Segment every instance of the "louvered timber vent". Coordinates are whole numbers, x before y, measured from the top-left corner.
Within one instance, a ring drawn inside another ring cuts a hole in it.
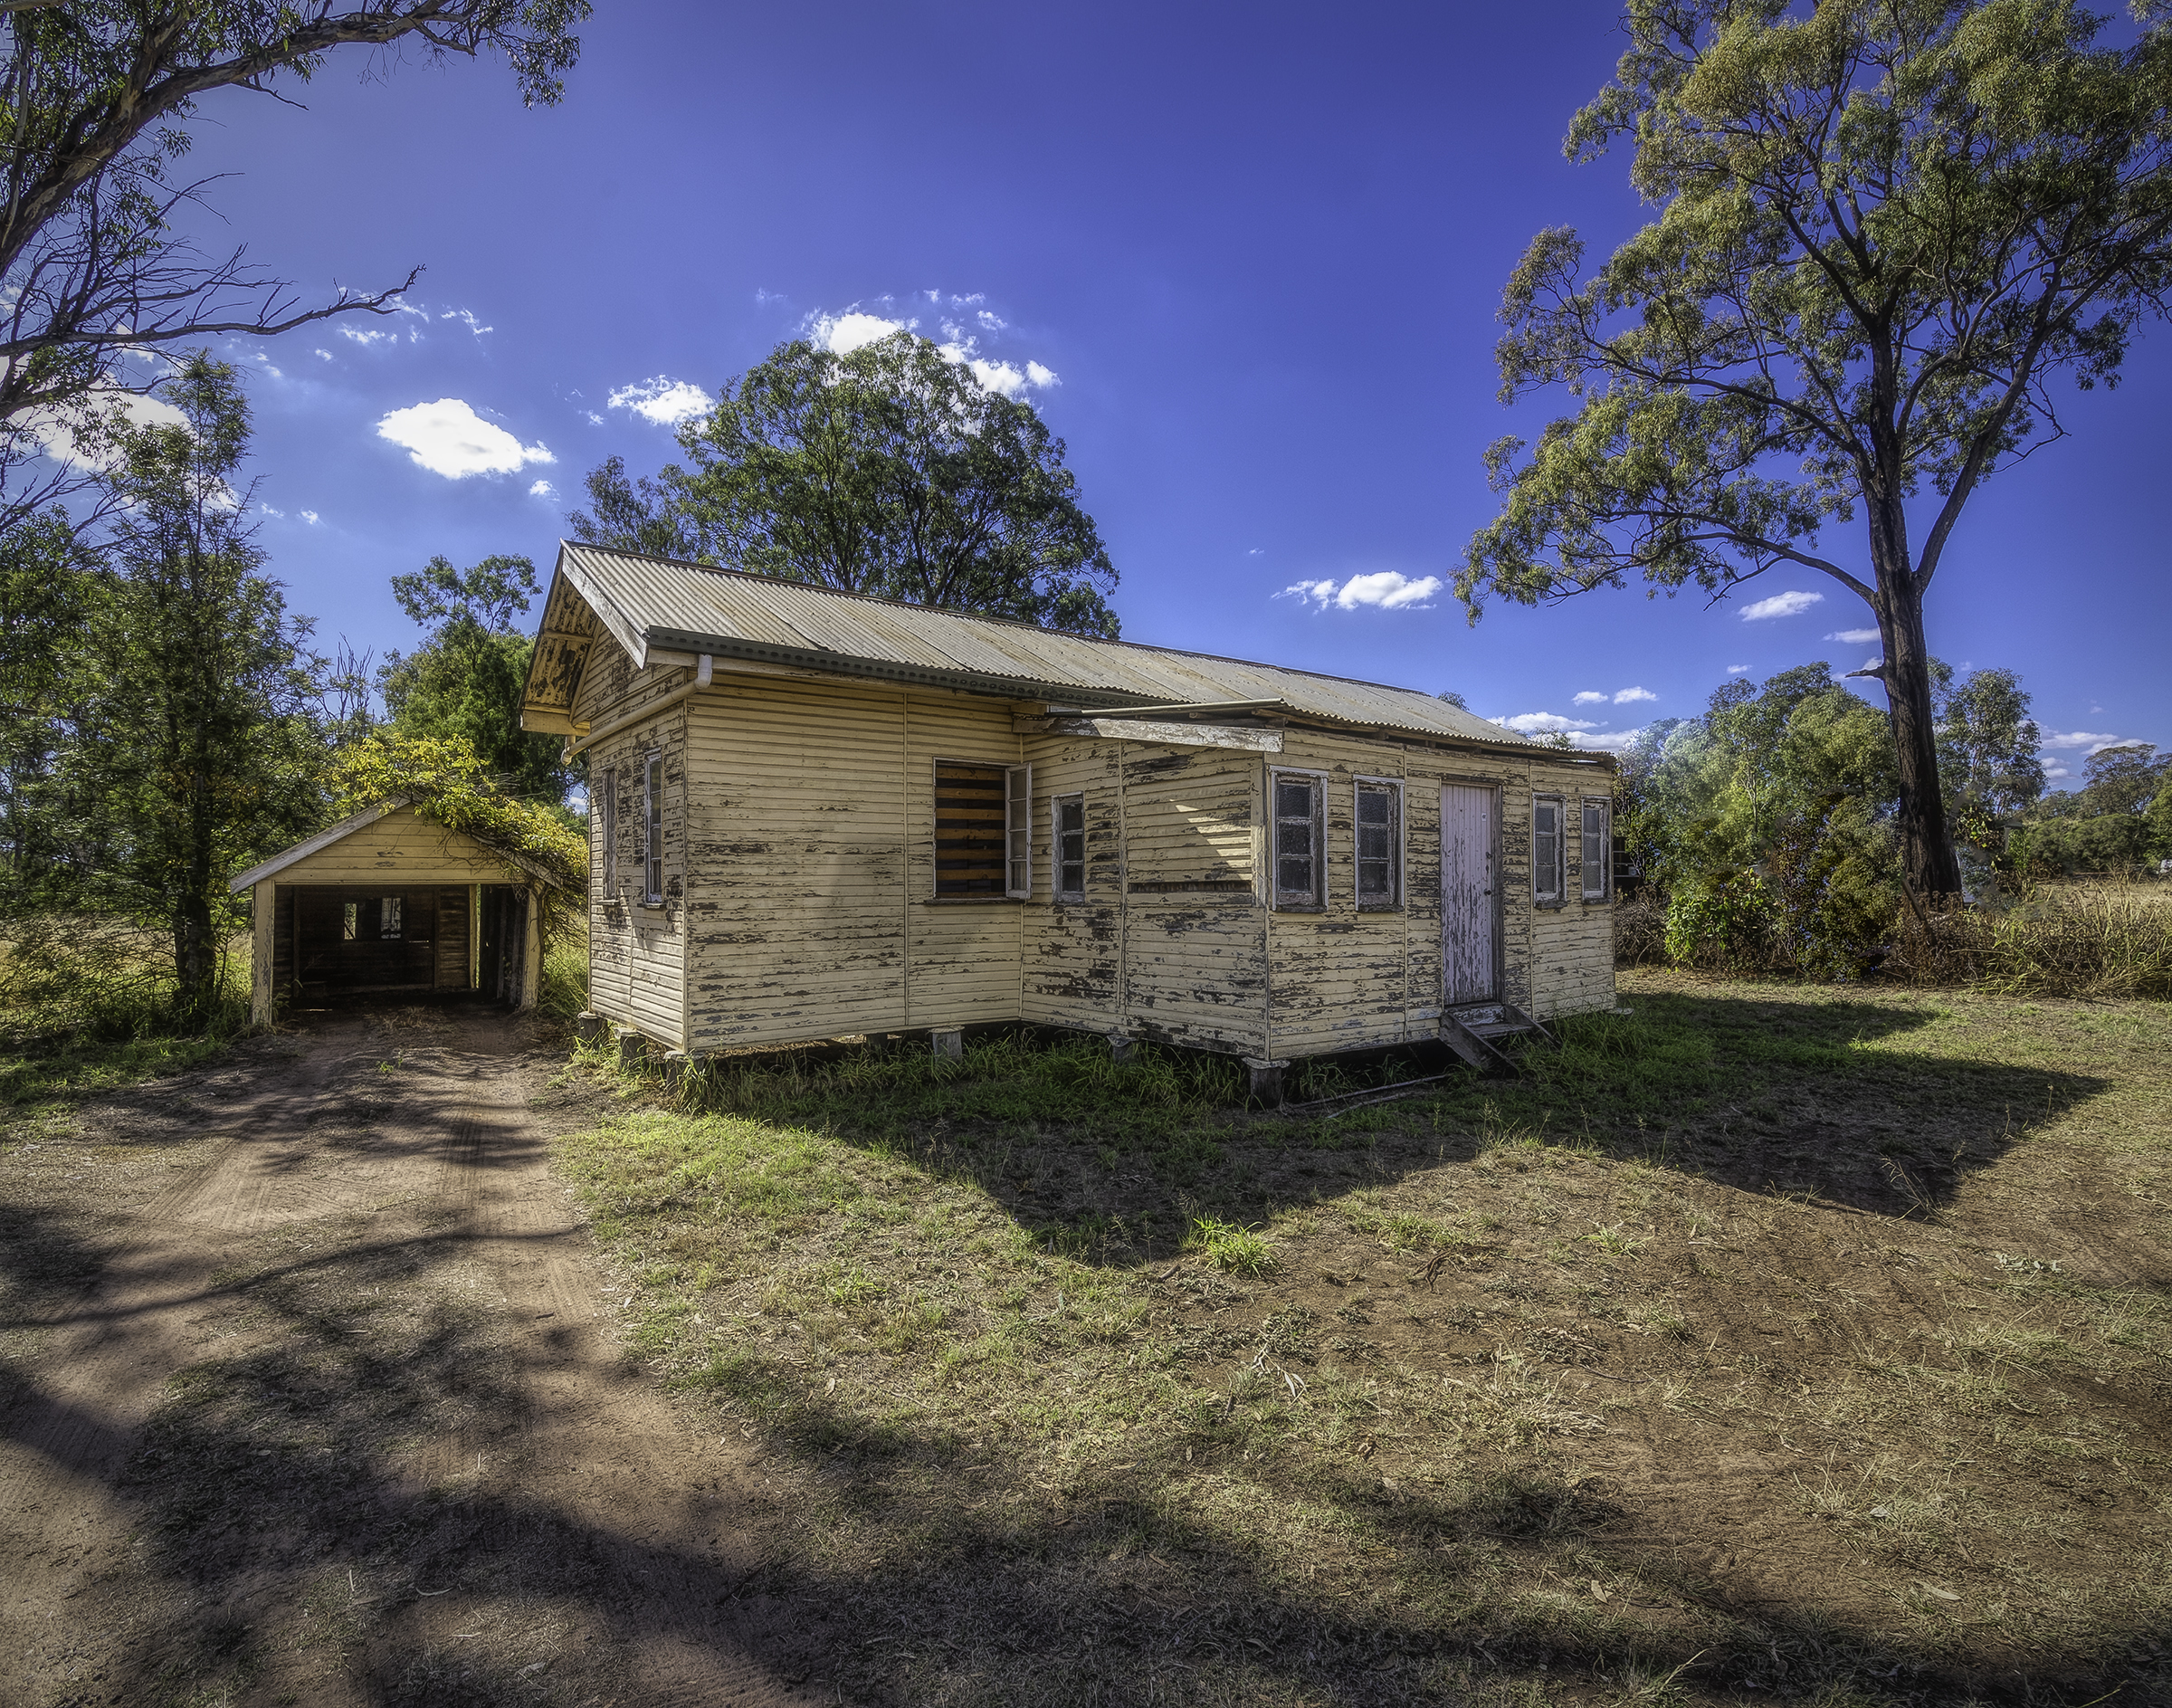
[[[1005,769],[1001,767],[938,761],[935,769],[935,893],[939,897],[1000,896],[1005,892],[1005,841],[1006,809]]]

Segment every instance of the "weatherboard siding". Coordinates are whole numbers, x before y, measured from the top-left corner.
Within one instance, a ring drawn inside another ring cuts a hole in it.
[[[1012,701],[938,689],[733,671],[719,666],[712,682],[602,741],[592,753],[592,1007],[663,1043],[698,1052],[1019,1020],[1284,1059],[1437,1038],[1442,997],[1440,787],[1448,781],[1497,789],[1500,995],[1542,1017],[1613,1005],[1610,903],[1571,900],[1558,909],[1532,905],[1529,844],[1532,793],[1558,792],[1568,802],[1611,784],[1605,771],[1547,749],[1505,755],[1415,740],[1285,729],[1281,754],[1049,731],[1020,735]],[[1032,768],[1032,895],[1026,901],[934,897],[934,767],[938,760]],[[1326,907],[1314,913],[1263,905],[1269,769],[1316,770],[1327,778]],[[1361,777],[1402,783],[1401,907],[1361,913],[1355,896],[1355,786]],[[576,701],[578,720],[595,729],[691,685],[691,671],[666,665],[635,673],[615,646],[599,643]],[[638,906],[642,755],[665,751],[665,907]],[[1088,882],[1082,902],[1054,899],[1053,800],[1084,795]],[[601,777],[619,767],[619,896],[603,893]]]

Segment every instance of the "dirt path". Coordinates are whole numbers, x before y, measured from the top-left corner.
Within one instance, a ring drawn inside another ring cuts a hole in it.
[[[1,1348],[13,1380],[0,1410],[1,1702],[51,1705],[111,1702],[757,1703],[831,1701],[817,1636],[821,1616],[764,1594],[762,1472],[744,1442],[699,1438],[611,1342],[613,1314],[582,1224],[548,1166],[548,1132],[584,1112],[512,1021],[473,1012],[333,1020],[290,1038],[257,1041],[212,1070],[86,1110],[72,1133],[0,1156],[0,1191],[12,1213]]]

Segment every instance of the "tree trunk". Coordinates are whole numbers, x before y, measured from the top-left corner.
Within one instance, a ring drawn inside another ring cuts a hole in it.
[[[1930,658],[1925,640],[1920,595],[1905,568],[1897,577],[1881,576],[1881,625],[1884,644],[1883,672],[1900,782],[1898,822],[1901,836],[1905,882],[1915,895],[1934,904],[1961,893],[1960,873],[1946,816],[1939,774]]]

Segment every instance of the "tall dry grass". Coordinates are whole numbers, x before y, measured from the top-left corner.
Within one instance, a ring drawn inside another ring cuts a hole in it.
[[[2108,999],[2172,998],[2172,884],[2110,879],[2041,883],[2000,903],[1919,916],[1905,911],[1896,923],[1894,949],[1881,971],[1918,985],[1964,985],[2010,995]]]

